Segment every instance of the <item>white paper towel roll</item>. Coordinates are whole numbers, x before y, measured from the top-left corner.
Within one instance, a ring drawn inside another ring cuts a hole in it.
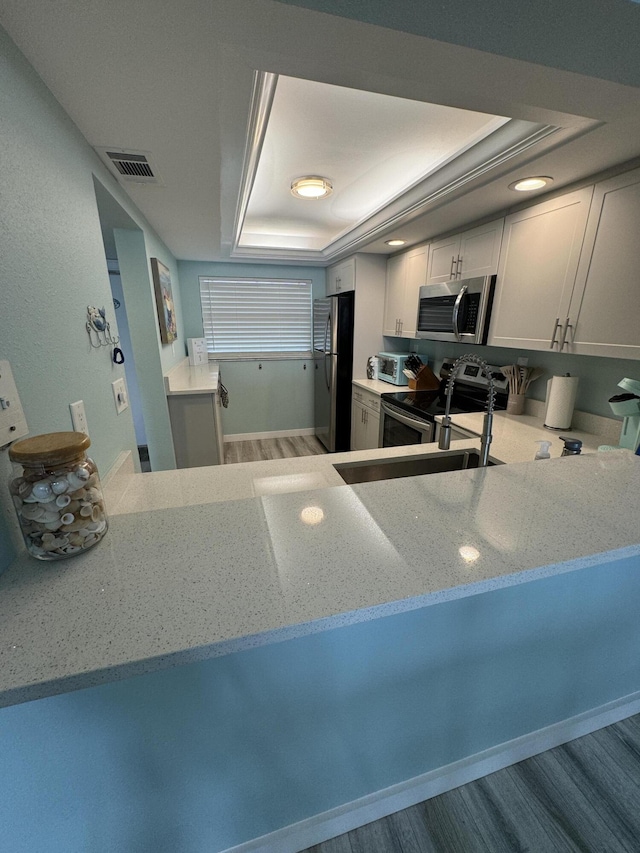
[[[548,380],[544,426],[550,429],[570,429],[577,391],[578,377],[567,376],[554,376]]]

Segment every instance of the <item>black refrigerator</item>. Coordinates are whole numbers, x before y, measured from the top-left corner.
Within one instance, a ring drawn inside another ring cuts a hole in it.
[[[354,306],[354,291],[316,300],[313,304],[314,407],[315,435],[330,452],[350,451],[351,413],[351,391],[353,356]]]

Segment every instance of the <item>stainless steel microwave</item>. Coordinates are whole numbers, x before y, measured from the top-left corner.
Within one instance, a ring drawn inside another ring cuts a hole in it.
[[[422,286],[419,291],[419,303],[417,327],[417,337],[426,339],[481,344],[486,344],[496,276],[486,276]]]

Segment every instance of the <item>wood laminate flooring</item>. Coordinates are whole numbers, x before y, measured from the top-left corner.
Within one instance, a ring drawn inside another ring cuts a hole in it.
[[[308,849],[308,853],[640,853],[640,714],[470,783],[380,820]]]
[[[323,454],[327,452],[325,448],[315,436],[293,436],[281,438],[256,440],[250,440],[225,443],[224,448],[225,463],[249,462],[288,458]]]

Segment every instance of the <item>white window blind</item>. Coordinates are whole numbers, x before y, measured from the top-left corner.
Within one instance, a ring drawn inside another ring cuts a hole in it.
[[[213,277],[200,277],[200,290],[204,335],[206,339],[208,352],[220,355],[240,355],[309,353],[311,349],[311,323],[312,315],[311,282],[298,280],[240,279]]]

